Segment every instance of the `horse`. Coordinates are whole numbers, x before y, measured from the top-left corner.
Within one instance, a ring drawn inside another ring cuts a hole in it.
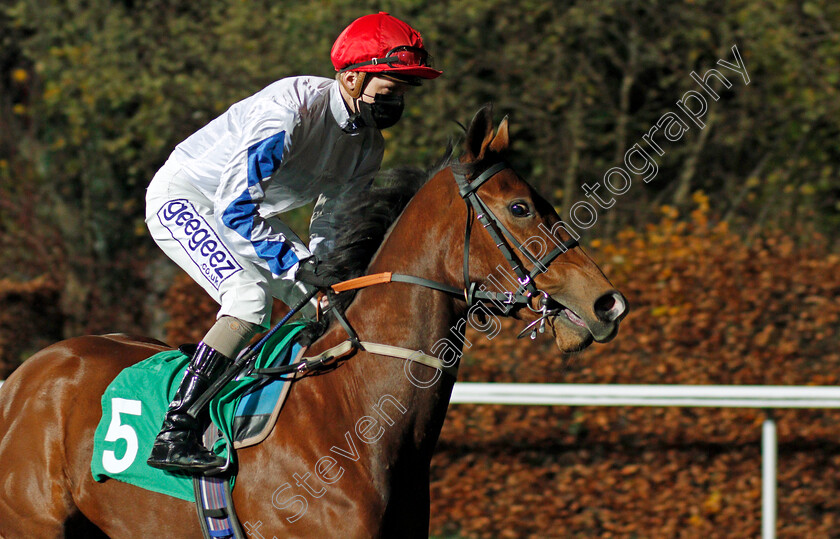
[[[397,211],[393,224],[368,207],[347,218],[368,224],[366,235],[354,241],[367,245],[366,274],[390,272],[416,277],[416,281],[373,284],[355,291],[343,317],[362,340],[437,353],[452,367],[463,349],[467,324],[482,331],[497,331],[498,314],[512,316],[529,325],[534,334],[548,327],[561,354],[615,338],[628,302],[570,235],[554,209],[503,160],[510,143],[507,117],[495,128],[490,106],[479,110],[466,130],[460,158],[449,157]],[[430,463],[449,403],[454,377],[422,364],[359,350],[328,373],[296,380],[273,431],[262,444],[238,450],[238,473],[232,497],[240,520],[250,537],[428,537]],[[72,338],[47,347],[23,363],[0,389],[0,484],[0,535],[6,539],[68,537],[202,537],[193,504],[113,480],[95,482],[90,471],[94,431],[101,416],[100,398],[108,385],[121,370],[169,347],[151,339],[115,334]],[[309,348],[315,354],[347,340],[347,330],[334,320]],[[551,257],[534,254],[535,246],[556,246]],[[509,281],[520,284],[516,290],[502,287]],[[373,191],[365,196],[368,203],[377,197]],[[471,208],[466,198],[483,204]],[[518,265],[513,278],[509,263]]]

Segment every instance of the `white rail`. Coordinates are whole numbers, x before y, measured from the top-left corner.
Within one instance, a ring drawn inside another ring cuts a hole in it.
[[[457,383],[454,388],[451,402],[458,403],[589,406],[717,407],[770,409],[777,408],[840,408],[840,387],[818,386],[657,385],[567,384]]]
[[[840,407],[840,387],[818,386],[740,386],[704,385],[624,385],[602,384],[517,384],[495,383],[458,383],[454,386],[451,402],[462,404],[595,406],[704,407],[755,408],[768,410],[790,408],[831,409]],[[776,496],[777,442],[775,423],[769,413],[762,426],[762,539],[774,539],[776,534]]]
[[[691,407],[755,408],[768,410],[786,408],[840,408],[840,387],[812,386],[732,386],[710,385],[624,385],[598,384],[513,384],[491,383],[457,383],[454,387],[451,402],[456,403],[520,405],[611,406]],[[762,426],[762,539],[774,539],[776,532],[776,496],[777,442],[775,423],[769,413]]]

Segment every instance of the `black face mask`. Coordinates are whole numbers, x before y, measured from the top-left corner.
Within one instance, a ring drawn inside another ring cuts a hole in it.
[[[404,107],[404,100],[402,95],[395,95],[375,94],[373,103],[367,103],[358,98],[356,101],[358,111],[358,115],[363,125],[383,129],[390,127],[397,123],[401,117]]]

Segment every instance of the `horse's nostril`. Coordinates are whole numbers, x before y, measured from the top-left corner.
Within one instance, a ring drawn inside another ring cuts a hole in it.
[[[620,293],[616,292],[610,292],[600,297],[594,304],[594,311],[599,320],[606,322],[613,322],[619,319],[626,311],[626,303]]]

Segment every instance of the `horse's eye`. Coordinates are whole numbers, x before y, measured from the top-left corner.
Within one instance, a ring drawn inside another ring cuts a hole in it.
[[[526,203],[519,201],[510,204],[509,209],[510,213],[515,217],[521,218],[530,216],[531,214],[528,206]]]

